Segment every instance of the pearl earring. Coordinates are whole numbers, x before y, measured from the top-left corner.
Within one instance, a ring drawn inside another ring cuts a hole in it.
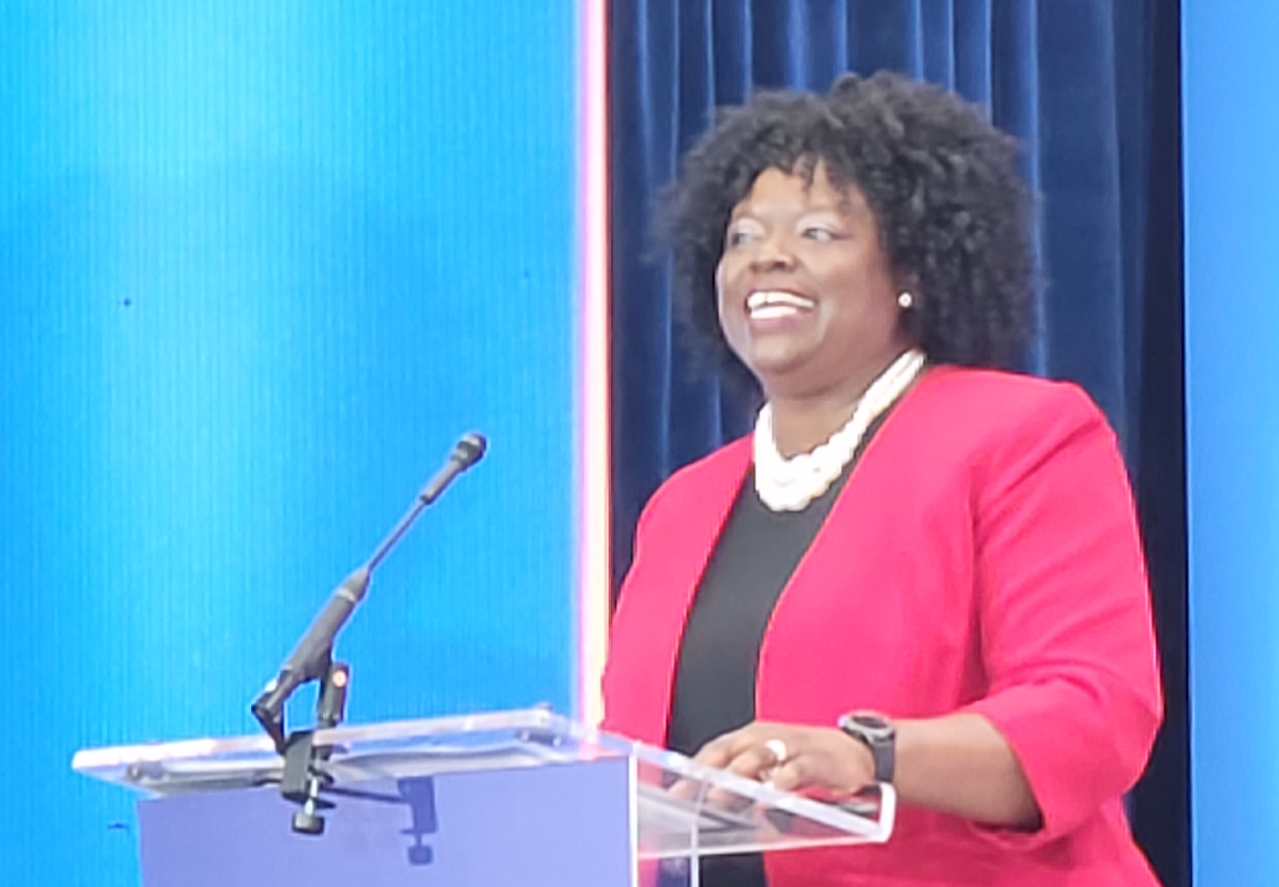
[[[903,292],[897,297],[897,302],[899,306],[903,311],[911,309],[913,306],[914,300],[912,294],[908,292]]]

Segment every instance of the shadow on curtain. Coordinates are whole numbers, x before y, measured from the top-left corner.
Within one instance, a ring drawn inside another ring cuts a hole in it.
[[[1179,0],[1000,0],[613,0],[611,45],[614,589],[629,563],[634,525],[645,500],[669,473],[750,429],[754,416],[708,376],[697,374],[675,339],[667,265],[652,260],[650,213],[656,189],[674,177],[680,155],[707,127],[717,106],[740,103],[754,88],[825,89],[841,72],[892,69],[942,84],[989,108],[994,123],[1022,140],[1024,174],[1041,198],[1037,244],[1047,285],[1040,295],[1039,327],[1026,368],[1037,374],[1079,382],[1105,411],[1123,443],[1137,492],[1151,570],[1168,705],[1167,719],[1150,768],[1132,798],[1133,829],[1167,887],[1189,885],[1185,508],[1182,358]]]

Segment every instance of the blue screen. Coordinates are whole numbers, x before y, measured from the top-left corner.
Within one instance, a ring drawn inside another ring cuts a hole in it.
[[[69,771],[72,752],[82,747],[255,731],[247,707],[339,580],[367,557],[467,429],[488,435],[489,454],[428,511],[382,567],[336,650],[354,668],[349,719],[356,722],[548,703],[563,711],[572,706],[575,305],[576,6],[568,0],[435,2],[259,0],[28,0],[0,5],[0,559],[6,598],[0,617],[0,705],[7,737],[0,857],[22,885],[136,884],[134,798]],[[290,718],[307,719],[309,696],[290,707]]]
[[[1279,220],[1279,169],[1273,157],[1279,135],[1279,66],[1274,57],[1279,35],[1279,6],[1272,3],[1243,3],[1236,0],[1183,0],[1183,69],[1186,225],[1187,433],[1190,578],[1189,603],[1193,858],[1195,887],[1270,887],[1279,882],[1279,758],[1279,440],[1279,350],[1274,345],[1279,326],[1279,265],[1275,249]]]

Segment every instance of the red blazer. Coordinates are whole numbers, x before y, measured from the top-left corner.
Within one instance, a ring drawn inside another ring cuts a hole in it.
[[[900,808],[895,834],[886,845],[767,853],[769,887],[976,885],[997,887],[1141,887],[1158,883],[1130,838],[1121,799],[1142,772],[1161,717],[1161,699],[1144,564],[1125,469],[1106,421],[1085,394],[1072,385],[1001,373],[940,366],[927,373],[896,407],[871,441],[819,533],[780,596],[764,637],[758,666],[756,712],[761,720],[832,725],[843,712],[864,707],[907,719],[966,710],[982,714],[1002,732],[1019,758],[1043,814],[1043,829],[1031,834],[982,827],[967,820],[919,808]],[[639,523],[634,560],[615,614],[604,681],[605,729],[658,745],[664,742],[680,638],[693,594],[751,459],[747,437],[676,473],[653,495]]]

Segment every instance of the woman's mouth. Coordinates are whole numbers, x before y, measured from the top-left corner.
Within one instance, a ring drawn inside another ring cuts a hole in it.
[[[810,312],[816,308],[816,302],[809,298],[793,292],[782,290],[759,290],[751,293],[746,300],[747,317],[753,321],[769,321],[792,317],[804,312]]]

